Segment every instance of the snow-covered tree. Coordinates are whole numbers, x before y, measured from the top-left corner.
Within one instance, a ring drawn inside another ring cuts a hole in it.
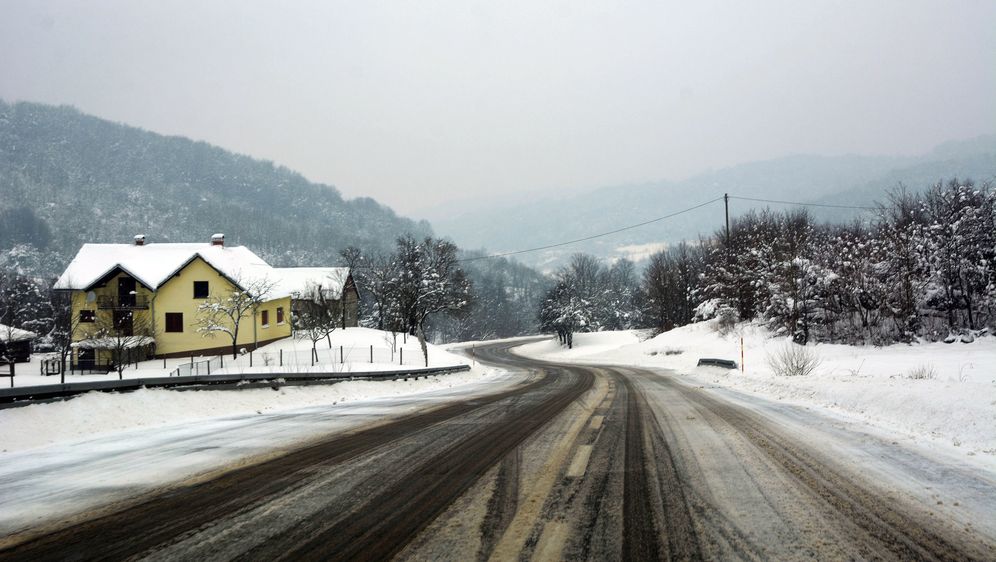
[[[404,321],[407,332],[418,337],[428,367],[427,346],[425,340],[425,324],[427,319],[436,314],[455,314],[465,309],[471,302],[471,285],[457,259],[457,248],[452,242],[428,237],[420,241],[408,235],[397,239],[397,248],[394,261],[397,267],[396,276],[388,283],[391,300],[396,303],[398,314]]]
[[[996,258],[996,226],[993,219],[994,195],[986,187],[976,188],[972,182],[953,180],[946,185],[942,183],[935,184],[925,195],[924,206],[929,219],[924,231],[924,251],[931,273],[927,287],[926,306],[944,315],[950,332],[965,328],[972,330],[983,326],[991,313],[991,304],[988,299],[993,282],[993,271]]]
[[[888,286],[885,305],[889,316],[893,321],[899,340],[911,341],[920,333],[923,325],[921,311],[928,279],[929,266],[925,253],[925,227],[927,219],[922,203],[911,193],[901,186],[890,194],[889,205],[880,205],[879,220],[874,235],[883,247],[883,261],[879,268]]]
[[[703,268],[705,255],[701,245],[693,246],[683,242],[675,246],[652,255],[643,274],[642,287],[645,298],[643,309],[647,324],[662,332],[677,327],[693,322],[695,308],[699,304],[696,291]]]
[[[396,304],[393,299],[394,289],[393,284],[398,277],[399,272],[397,260],[394,255],[386,253],[376,253],[371,255],[362,254],[353,267],[354,278],[361,289],[361,298],[366,301],[360,311],[368,311],[361,318],[365,325],[381,330],[399,331],[403,329],[403,323],[398,313]]]
[[[593,323],[592,307],[591,303],[581,296],[577,287],[569,276],[564,276],[550,290],[542,303],[540,314],[541,327],[543,331],[556,333],[561,344],[573,348],[573,337],[576,332],[583,331],[588,331]]]

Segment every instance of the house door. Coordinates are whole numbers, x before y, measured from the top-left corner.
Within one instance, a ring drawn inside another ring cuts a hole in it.
[[[133,311],[129,310],[113,310],[113,321],[115,330],[122,336],[133,336]]]
[[[95,353],[93,349],[78,348],[77,353],[77,367],[81,370],[91,370],[95,367],[94,362]]]
[[[118,277],[118,292],[119,306],[124,307],[131,307],[135,306],[136,298],[135,300],[136,283],[135,279],[128,277]]]

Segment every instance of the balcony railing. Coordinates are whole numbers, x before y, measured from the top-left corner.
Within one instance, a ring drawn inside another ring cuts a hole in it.
[[[99,295],[97,299],[97,304],[100,309],[149,309],[148,297],[141,295]]]

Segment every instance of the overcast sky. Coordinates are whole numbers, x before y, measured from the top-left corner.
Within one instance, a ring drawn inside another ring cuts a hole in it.
[[[539,192],[683,177],[712,168],[795,153],[913,154],[925,151],[940,142],[996,132],[996,1],[976,1],[734,2],[428,1],[407,2],[87,1],[0,0],[0,98],[73,105],[88,113],[167,134],[184,135],[286,165],[313,180],[336,185],[347,197],[370,196],[414,216],[442,203],[500,192]]]

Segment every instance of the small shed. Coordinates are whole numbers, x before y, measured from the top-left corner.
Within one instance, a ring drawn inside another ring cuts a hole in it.
[[[35,333],[25,330],[2,324],[0,324],[0,358],[7,361],[11,360],[16,363],[29,361],[32,349],[31,345],[33,340],[38,336]]]

